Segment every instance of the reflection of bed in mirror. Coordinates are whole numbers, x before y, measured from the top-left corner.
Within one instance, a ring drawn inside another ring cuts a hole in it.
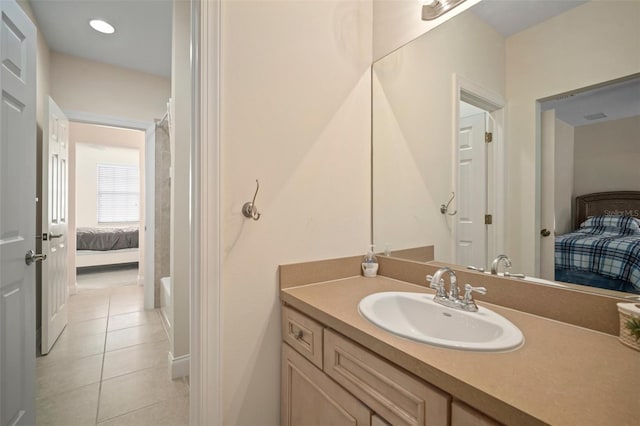
[[[118,228],[111,227],[107,228],[78,228],[76,240],[77,247],[76,256],[76,267],[80,268],[84,267],[134,263],[139,261],[139,232],[138,227],[130,227]]]
[[[576,197],[574,213],[574,232],[556,236],[555,247],[555,280],[594,287],[636,293],[640,294],[640,191],[618,191],[589,194]]]

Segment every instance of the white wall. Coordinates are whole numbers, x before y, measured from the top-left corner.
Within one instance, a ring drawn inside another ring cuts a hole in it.
[[[640,116],[575,127],[574,176],[574,196],[582,195],[596,192],[629,190],[640,191]]]
[[[561,120],[556,119],[555,126],[555,138],[554,161],[555,172],[554,176],[555,181],[554,190],[555,231],[558,235],[573,231],[572,214],[574,179],[574,127]]]
[[[375,118],[373,132],[374,240],[379,250],[388,242],[393,250],[430,245],[435,245],[435,258],[442,261],[451,261],[455,216],[441,215],[440,205],[447,202],[455,189],[453,175],[455,149],[453,145],[453,113],[457,98],[454,91],[453,74],[472,77],[471,82],[500,96],[504,96],[504,38],[498,33],[471,13],[465,13],[443,24],[401,49],[394,52],[374,64],[374,82],[373,114]],[[455,210],[457,203],[456,199],[451,206]]]
[[[83,143],[76,143],[76,193],[78,200],[76,208],[76,221],[77,227],[113,227],[130,226],[133,224],[114,223],[116,224],[99,224],[97,220],[97,165],[102,164],[125,165],[139,165],[140,153],[135,149],[108,147]]]
[[[351,1],[255,1],[222,3],[222,111],[222,202],[221,213],[223,246],[222,271],[222,376],[224,400],[223,423],[230,425],[280,425],[280,307],[277,270],[280,264],[360,254],[366,252],[370,236],[370,115],[371,3]],[[245,218],[241,212],[242,205],[253,197],[256,178],[261,182],[256,204],[262,215],[258,222]]]
[[[506,89],[508,102],[506,138],[508,146],[507,217],[506,232],[508,236],[506,250],[514,263],[514,269],[529,275],[534,274],[540,230],[535,207],[538,196],[536,164],[539,153],[536,100],[640,72],[640,61],[637,54],[640,50],[640,2],[606,1],[592,1],[547,21],[508,38],[506,45],[507,82]]]
[[[170,79],[80,58],[52,51],[50,64],[51,95],[59,106],[64,110],[77,111],[152,123],[154,119],[162,118],[166,111],[166,104],[171,94]]]
[[[174,4],[173,29],[172,90],[171,94],[174,104],[171,143],[171,194],[170,239],[171,243],[170,256],[171,261],[170,268],[172,280],[170,319],[172,326],[170,339],[171,343],[171,355],[176,358],[189,354],[189,289],[190,277],[189,273],[190,257],[189,249],[190,245],[189,197],[190,191],[190,152],[191,86],[189,46],[190,40],[190,3],[177,1]]]

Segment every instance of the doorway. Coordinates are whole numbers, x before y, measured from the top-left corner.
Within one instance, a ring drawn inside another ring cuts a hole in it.
[[[502,252],[503,246],[504,212],[504,143],[503,136],[504,120],[503,101],[500,96],[454,74],[455,100],[453,139],[454,160],[453,177],[456,201],[455,211],[447,212],[454,217],[454,240],[452,257],[456,263],[488,270],[490,259]]]

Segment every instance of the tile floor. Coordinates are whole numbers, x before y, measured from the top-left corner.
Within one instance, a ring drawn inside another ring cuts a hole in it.
[[[188,425],[189,392],[187,380],[171,380],[168,373],[168,358],[169,342],[157,310],[147,311],[143,309],[143,287],[136,285],[137,269],[122,270],[78,274],[78,293],[69,298],[69,323],[48,355],[37,358],[37,424],[62,426],[107,425]]]

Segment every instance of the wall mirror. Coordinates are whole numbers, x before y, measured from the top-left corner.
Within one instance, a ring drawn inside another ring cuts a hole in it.
[[[554,280],[554,236],[577,229],[571,224],[576,196],[599,192],[640,191],[640,155],[640,110],[638,106],[640,99],[640,2],[616,1],[503,1],[484,0],[386,56],[373,63],[372,128],[373,201],[372,206],[373,241],[378,251],[435,246],[435,260],[486,268],[497,254],[506,253],[512,260],[511,272]],[[637,209],[635,201],[616,209],[617,199],[605,211],[629,211]],[[584,136],[602,135],[585,143]],[[554,135],[549,146],[548,135]]]

